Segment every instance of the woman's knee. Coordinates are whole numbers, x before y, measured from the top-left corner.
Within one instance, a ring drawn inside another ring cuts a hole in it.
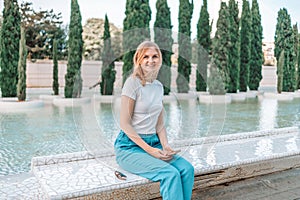
[[[194,178],[194,168],[192,164],[189,162],[187,161],[186,160],[182,166],[181,165],[182,169],[181,167],[181,172],[183,176],[188,178],[191,179],[189,178]]]
[[[189,162],[187,162],[186,171],[193,175],[194,177],[194,169],[193,165]]]
[[[194,168],[192,164],[188,161],[183,158],[179,158],[178,163],[176,165],[181,172],[189,174],[193,174],[194,176]]]
[[[166,167],[163,171],[162,169],[162,174],[165,174],[166,176],[166,178],[175,179],[179,179],[179,181],[181,176],[180,173],[175,167],[171,166],[168,166],[170,167]]]

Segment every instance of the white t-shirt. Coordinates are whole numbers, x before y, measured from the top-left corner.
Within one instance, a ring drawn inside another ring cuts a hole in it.
[[[131,76],[125,81],[122,91],[122,94],[131,98],[135,100],[135,104],[132,119],[132,125],[135,130],[138,134],[151,134],[156,133],[156,126],[159,115],[164,107],[162,102],[163,98],[163,85],[157,80],[155,80],[151,83],[147,83],[143,87],[139,78],[135,78]]]

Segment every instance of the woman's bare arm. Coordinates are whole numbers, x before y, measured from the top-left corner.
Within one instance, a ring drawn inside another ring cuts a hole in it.
[[[162,110],[158,118],[157,124],[156,128],[158,136],[162,145],[164,152],[167,155],[173,155],[177,153],[178,151],[173,150],[170,146],[168,142],[167,133],[164,124],[164,114],[163,110]]]
[[[159,137],[161,143],[163,147],[169,144],[168,143],[168,142],[166,130],[164,125],[164,121],[163,110],[162,110],[158,118],[157,124],[156,126],[156,130]]]
[[[128,137],[134,142],[148,153],[153,156],[160,159],[165,160],[171,159],[170,158],[170,157],[164,154],[164,152],[159,149],[155,148],[152,147],[145,142],[136,132],[132,126],[131,122],[135,104],[135,100],[131,98],[124,95],[122,95],[121,100],[120,122],[121,129],[125,132]]]
[[[149,151],[150,147],[147,143],[144,142],[134,129],[131,124],[132,117],[134,109],[135,101],[133,99],[123,95],[121,98],[121,102],[120,121],[120,126],[122,130],[126,133],[129,138],[146,151]]]

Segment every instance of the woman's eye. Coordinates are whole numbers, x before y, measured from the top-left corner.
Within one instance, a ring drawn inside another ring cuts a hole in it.
[[[149,57],[148,56],[144,56],[144,59],[148,59]]]
[[[154,55],[153,58],[158,58],[158,56],[156,55]]]

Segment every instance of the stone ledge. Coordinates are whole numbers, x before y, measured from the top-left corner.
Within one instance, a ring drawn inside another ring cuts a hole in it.
[[[55,106],[70,107],[75,106],[79,106],[87,104],[91,102],[91,98],[87,97],[84,97],[80,98],[59,98],[53,99],[53,103]]]
[[[198,99],[199,97],[199,101],[200,103],[211,104],[227,104],[231,103],[231,96],[229,95],[215,95],[203,94],[199,94]]]
[[[266,131],[252,132],[244,134],[236,134],[233,136],[219,136],[220,140],[216,140],[204,139],[197,144],[185,146],[181,146],[182,151],[181,155],[190,161],[195,166],[195,189],[208,187],[232,181],[253,177],[284,170],[300,166],[299,162],[300,154],[299,133],[297,128],[293,127]],[[159,197],[159,189],[158,184],[121,170],[116,163],[113,154],[108,152],[100,152],[98,157],[85,152],[69,154],[69,161],[68,154],[45,157],[42,162],[32,165],[32,171],[50,199],[61,199],[65,198],[78,199],[89,199],[93,198],[104,199],[149,199]],[[125,173],[128,178],[126,181],[121,181],[115,178],[114,173],[115,168]],[[271,152],[259,151],[259,147],[269,140],[273,147]],[[294,140],[296,147],[291,149],[286,145]]]
[[[197,95],[196,92],[190,91],[187,93],[169,93],[174,96],[176,100],[195,100],[197,99]]]
[[[44,95],[39,95],[39,99],[43,101],[45,103],[47,103],[52,104],[54,99],[60,99],[64,97],[57,95],[48,95],[42,94]]]
[[[92,96],[92,100],[101,102],[102,103],[114,103],[114,101],[115,101],[119,98],[121,97],[118,95],[119,96],[115,95],[105,95],[95,94]]]
[[[20,112],[29,111],[33,111],[36,109],[42,108],[44,105],[43,101],[39,100],[31,100],[21,101],[19,102],[17,98],[0,98],[0,108],[1,112]]]
[[[25,200],[47,199],[47,198],[36,177],[31,173],[21,173],[23,174],[5,176],[0,178],[0,199],[27,199]]]
[[[238,93],[227,93],[227,95],[230,95],[231,99],[231,101],[240,102],[242,102],[246,100],[246,92],[242,92]]]
[[[274,93],[270,93],[268,92],[263,94],[263,98],[271,99],[275,99],[279,101],[292,101],[293,99],[294,98],[292,93],[280,93],[282,94]]]
[[[174,96],[171,92],[169,95],[164,95],[163,97],[163,101],[164,103],[168,103],[177,101],[176,96],[175,98],[175,94]]]
[[[258,91],[250,90],[251,91],[247,91],[246,94],[246,98],[256,98],[258,96],[259,92]]]
[[[281,134],[295,134],[299,133],[299,131],[298,127],[284,127],[286,128],[271,129],[258,131],[250,132],[246,132],[233,134],[225,135],[211,136],[199,138],[195,138],[177,141],[174,141],[172,145],[176,147],[185,146],[190,145],[188,146],[207,144],[214,143],[219,142],[217,143],[223,142],[237,140],[242,140],[246,139],[263,137],[280,135]]]
[[[296,98],[300,98],[300,91],[299,90],[294,92],[293,93],[293,97]]]
[[[202,171],[196,172],[194,189],[200,188],[204,188],[225,183],[253,177],[258,176],[264,175],[272,173],[300,167],[300,163],[298,162],[300,158],[300,151],[290,153],[285,153],[274,156],[270,156],[262,159],[253,160],[249,160],[239,164],[239,163],[230,164],[227,166],[223,166],[210,171]]]

